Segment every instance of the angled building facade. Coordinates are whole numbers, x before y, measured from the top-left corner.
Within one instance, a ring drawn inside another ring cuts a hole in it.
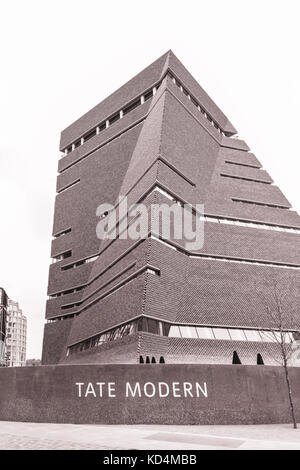
[[[300,279],[300,218],[245,142],[236,137],[236,129],[170,50],[110,96],[63,131],[61,135],[60,149],[63,153],[59,161],[51,253],[54,262],[50,266],[42,364],[69,363],[135,363],[141,360],[194,363],[230,363],[240,361],[244,364],[275,364],[279,346],[264,334],[271,328],[270,320],[255,286],[264,286],[275,277],[287,285]],[[97,221],[111,214],[96,212],[100,204],[113,204],[118,212],[120,198],[126,196],[129,204],[142,203],[150,210],[152,204],[204,205],[204,246],[194,252],[186,249],[185,240],[165,239],[160,232],[138,240],[123,239],[99,240],[96,234]],[[293,344],[295,331],[299,330],[300,319],[292,293],[289,297],[293,320],[285,323],[288,341]]]

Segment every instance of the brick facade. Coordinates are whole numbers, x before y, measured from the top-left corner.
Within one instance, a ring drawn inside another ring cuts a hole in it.
[[[298,280],[300,272],[299,217],[280,190],[244,141],[231,137],[237,132],[230,122],[170,51],[62,132],[60,149],[71,149],[59,160],[53,234],[72,229],[53,240],[51,253],[54,258],[71,250],[71,255],[50,266],[46,318],[54,322],[45,325],[43,363],[73,363],[139,362],[139,356],[164,357],[167,362],[208,363],[231,363],[234,349],[245,364],[255,364],[258,352],[262,355],[266,364],[273,364],[278,353],[276,344],[166,337],[143,332],[67,356],[68,347],[142,316],[175,324],[201,326],[247,328],[269,328],[269,319],[255,290],[255,283],[276,277],[284,281]],[[129,204],[143,202],[149,209],[153,202],[171,204],[170,199],[155,190],[156,185],[181,203],[203,204],[206,216],[248,222],[244,225],[204,222],[204,246],[193,254],[185,249],[185,240],[171,239],[166,246],[150,237],[139,241],[121,239],[102,241],[96,237],[97,207],[105,202],[117,206],[119,196],[127,195]],[[101,123],[120,110],[119,119],[100,132]],[[97,132],[92,138],[74,148],[83,136],[97,126]],[[123,109],[141,96],[141,104],[123,116]],[[300,329],[299,314],[287,328]],[[153,86],[156,91],[149,100],[143,100]],[[273,225],[288,231],[272,230]],[[87,264],[87,258],[95,256],[95,260]]]

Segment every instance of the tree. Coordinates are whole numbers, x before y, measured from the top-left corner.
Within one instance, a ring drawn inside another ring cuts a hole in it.
[[[265,278],[260,283],[256,283],[256,291],[262,302],[268,325],[267,330],[264,328],[261,332],[262,336],[278,345],[279,354],[270,352],[274,360],[283,366],[285,379],[287,386],[290,409],[294,428],[296,429],[297,425],[293,400],[293,396],[288,367],[295,352],[293,345],[294,340],[300,339],[300,334],[299,330],[300,326],[300,295],[299,280],[292,276],[276,277],[271,277]]]

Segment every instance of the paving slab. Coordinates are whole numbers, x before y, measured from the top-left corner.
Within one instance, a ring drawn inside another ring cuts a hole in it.
[[[0,450],[19,450],[23,449],[44,450],[128,450],[256,450],[300,450],[300,429],[293,429],[292,424],[263,425],[186,426],[156,425],[95,425],[7,422],[1,421],[0,426]]]

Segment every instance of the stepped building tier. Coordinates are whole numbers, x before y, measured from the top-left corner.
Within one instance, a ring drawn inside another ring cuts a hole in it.
[[[42,363],[46,364],[166,362],[171,363],[212,363],[275,364],[279,346],[268,334],[272,326],[257,287],[268,289],[268,283],[275,278],[286,284],[299,280],[300,266],[300,218],[244,140],[237,138],[234,126],[170,50],[164,55],[63,131],[60,144],[62,155],[59,161],[51,253],[54,261],[50,266]],[[126,195],[128,206],[142,202],[150,215],[152,204],[178,205],[183,211],[186,206],[191,208],[192,218],[201,220],[204,231],[204,244],[196,250],[187,248],[186,239],[173,236],[165,237],[160,229],[138,239],[122,237],[120,232],[115,238],[99,239],[96,230],[99,221],[106,218],[108,226],[112,219],[110,211],[99,212],[99,205],[110,204],[119,214],[121,202]],[[287,342],[293,344],[295,331],[300,328],[300,316],[292,294],[288,298],[294,311],[293,321],[284,325]],[[201,217],[195,208],[197,204],[204,205]]]

